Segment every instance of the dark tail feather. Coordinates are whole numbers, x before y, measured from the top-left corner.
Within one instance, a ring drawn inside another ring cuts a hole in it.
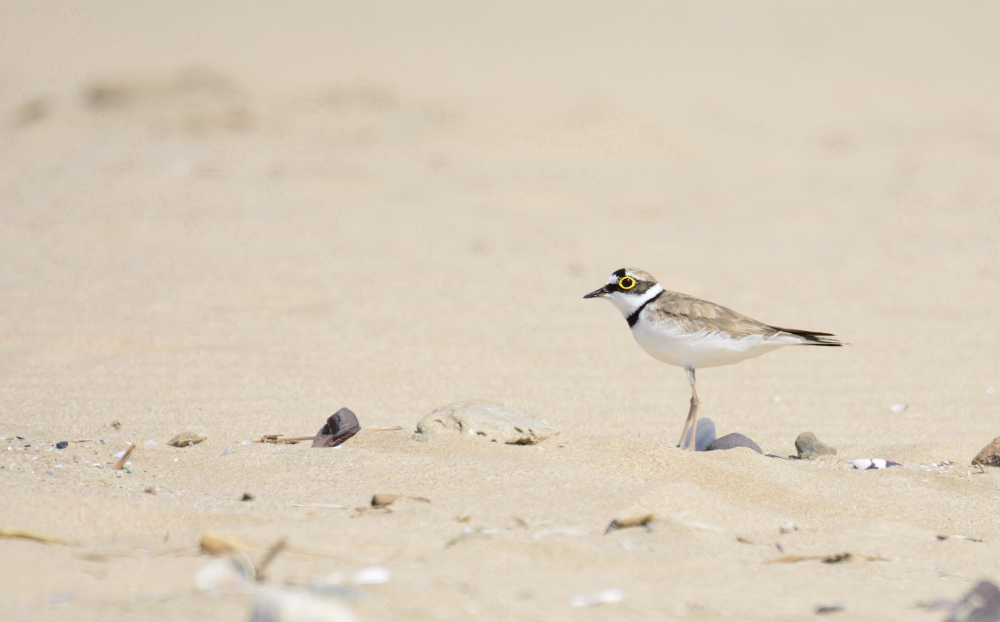
[[[831,333],[792,329],[771,326],[772,329],[802,337],[806,340],[802,345],[823,346],[839,347],[845,345]]]

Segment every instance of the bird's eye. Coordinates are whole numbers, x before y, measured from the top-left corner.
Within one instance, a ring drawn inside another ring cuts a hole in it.
[[[619,287],[624,290],[630,290],[636,285],[636,281],[631,277],[626,276],[621,278],[618,283]]]

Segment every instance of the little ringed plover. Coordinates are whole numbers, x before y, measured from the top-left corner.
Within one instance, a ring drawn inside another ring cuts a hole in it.
[[[634,338],[647,353],[659,360],[685,369],[692,393],[689,412],[680,441],[679,447],[693,450],[699,402],[695,384],[695,369],[734,364],[766,353],[787,345],[836,346],[844,345],[831,333],[782,328],[768,325],[716,304],[683,294],[665,290],[651,274],[639,269],[627,268],[615,271],[604,286],[588,294],[584,298],[606,298],[614,304],[627,320]]]

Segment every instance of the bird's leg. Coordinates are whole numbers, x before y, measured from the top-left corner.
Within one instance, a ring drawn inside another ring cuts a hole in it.
[[[681,440],[678,446],[685,449],[695,450],[697,415],[699,403],[695,383],[695,369],[690,367],[685,367],[687,377],[692,390],[689,413],[682,434]]]

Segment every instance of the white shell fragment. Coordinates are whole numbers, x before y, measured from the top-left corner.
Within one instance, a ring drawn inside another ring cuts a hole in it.
[[[230,455],[230,454],[234,453],[234,449],[232,445],[228,443],[222,454],[224,456]]]
[[[624,594],[621,589],[613,588],[602,590],[593,595],[577,595],[570,598],[567,605],[574,607],[591,607],[606,604],[612,604],[624,601]]]
[[[195,573],[194,582],[197,589],[205,593],[209,593],[224,589],[238,587],[248,584],[256,578],[256,572],[252,562],[245,553],[214,560],[202,565]]]
[[[369,585],[387,583],[391,577],[391,572],[388,568],[381,566],[371,566],[362,569],[356,572],[352,575],[350,580],[352,584],[359,585]]]
[[[122,458],[125,454],[127,450],[122,450],[117,452],[112,455],[113,458],[118,459]]]
[[[899,413],[904,411],[908,408],[908,404],[899,403],[895,403],[890,406],[890,410],[895,413]]]
[[[306,593],[268,588],[258,588],[256,593],[250,622],[358,622],[358,617],[344,605],[332,599],[317,597]]]
[[[899,463],[885,460],[885,459],[874,458],[872,459],[856,459],[851,461],[855,469],[861,470],[882,469],[893,466],[903,466]]]

